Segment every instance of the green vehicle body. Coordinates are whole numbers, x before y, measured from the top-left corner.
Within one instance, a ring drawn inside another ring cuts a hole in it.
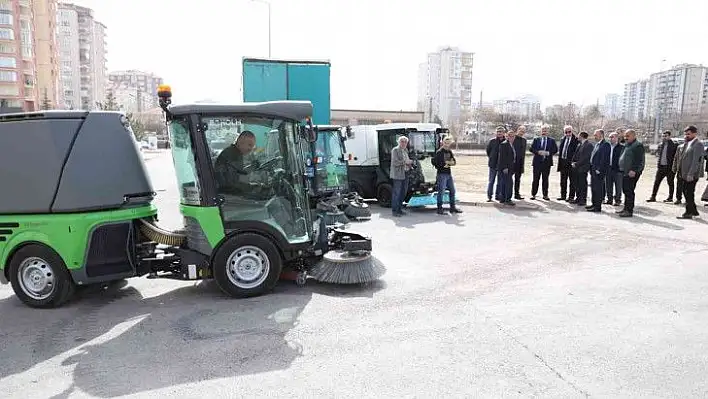
[[[153,205],[139,207],[99,212],[92,212],[73,214],[41,215],[22,215],[0,216],[0,268],[3,272],[1,278],[8,280],[6,267],[11,256],[23,246],[32,243],[41,243],[55,250],[64,262],[69,270],[76,279],[85,266],[91,233],[98,226],[144,218],[149,218],[157,216],[157,208]],[[79,283],[84,282],[79,278]]]

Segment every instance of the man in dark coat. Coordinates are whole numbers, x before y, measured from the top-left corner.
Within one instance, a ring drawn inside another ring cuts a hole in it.
[[[517,200],[523,200],[523,198],[520,194],[520,189],[521,177],[525,170],[525,152],[527,148],[527,140],[524,136],[526,132],[526,127],[522,125],[517,128],[516,137],[514,141],[515,148],[519,154],[516,166],[514,172],[514,198]]]
[[[499,203],[512,206],[515,205],[512,200],[513,186],[513,175],[518,156],[517,152],[513,143],[516,136],[514,132],[508,132],[506,136],[508,138],[499,145],[499,154],[496,168],[500,174],[502,193],[502,198]]]
[[[558,152],[558,148],[554,139],[548,136],[550,128],[547,124],[541,128],[541,136],[534,139],[531,146],[530,151],[534,155],[532,160],[533,176],[532,184],[531,199],[535,200],[538,192],[539,184],[539,180],[542,180],[542,189],[543,199],[547,201],[550,200],[548,193],[549,184],[548,180],[551,168],[553,165],[553,156]]]
[[[572,158],[576,150],[579,143],[578,139],[573,134],[573,130],[572,126],[565,126],[564,131],[564,137],[560,142],[559,149],[558,166],[557,171],[560,172],[560,196],[557,200],[563,200],[570,201],[574,199],[576,192],[575,182],[572,177],[573,171],[571,164],[572,164]]]
[[[586,206],[587,202],[587,177],[591,167],[590,160],[593,148],[593,146],[588,140],[588,133],[583,131],[579,134],[580,142],[573,156],[571,165],[575,182],[576,198],[567,202],[582,206]]]
[[[486,148],[486,153],[488,157],[488,166],[489,170],[487,192],[488,202],[492,202],[493,195],[496,200],[501,201],[502,196],[501,183],[501,177],[497,168],[499,150],[499,146],[505,139],[506,128],[503,126],[498,126],[496,129],[496,137],[489,141]],[[496,181],[496,191],[494,186]]]
[[[605,179],[606,185],[606,190],[607,200],[605,204],[617,206],[621,205],[622,191],[622,184],[623,176],[619,169],[619,160],[623,150],[624,150],[624,145],[619,142],[619,128],[617,131],[610,134],[610,169]]]
[[[605,180],[610,168],[610,155],[611,147],[610,143],[606,141],[604,135],[605,133],[603,129],[597,129],[594,133],[594,137],[596,141],[593,148],[590,159],[591,169],[591,205],[586,208],[590,212],[601,212],[602,203],[605,196]]]
[[[620,217],[632,217],[635,203],[635,193],[636,185],[645,167],[645,150],[643,144],[637,140],[635,129],[628,129],[625,134],[626,141],[625,148],[619,160],[620,170],[623,174],[623,193],[625,198],[624,209],[617,211]]]
[[[671,131],[666,130],[663,134],[662,140],[657,149],[657,168],[652,193],[647,202],[656,202],[656,197],[662,181],[666,178],[669,189],[668,197],[663,202],[668,203],[673,202],[674,186],[674,179],[675,175],[672,170],[673,162],[678,146],[678,144],[671,139]]]

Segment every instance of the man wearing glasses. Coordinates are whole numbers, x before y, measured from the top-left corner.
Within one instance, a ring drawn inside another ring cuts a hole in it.
[[[576,194],[576,189],[575,182],[573,178],[572,159],[578,145],[578,140],[573,133],[573,127],[568,125],[564,127],[564,136],[561,141],[559,147],[558,166],[557,171],[560,172],[560,186],[561,192],[558,200],[565,201],[569,201],[574,199]]]

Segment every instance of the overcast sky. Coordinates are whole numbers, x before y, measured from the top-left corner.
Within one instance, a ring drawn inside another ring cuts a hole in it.
[[[581,104],[603,102],[606,92],[621,92],[625,82],[642,78],[664,66],[684,62],[708,64],[706,17],[708,13],[708,0],[314,0],[272,0],[272,57],[327,59],[332,62],[332,108],[415,109],[418,64],[425,61],[426,54],[445,44],[475,53],[473,90],[476,102],[482,89],[485,101],[527,93],[538,95],[546,105],[571,101]],[[171,85],[178,102],[205,99],[240,102],[242,56],[266,57],[268,52],[268,13],[266,4],[245,0],[75,0],[74,3],[94,8],[97,18],[108,27],[108,69],[141,69],[159,74]]]

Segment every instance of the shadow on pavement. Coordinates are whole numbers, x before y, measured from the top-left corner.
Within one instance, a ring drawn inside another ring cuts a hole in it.
[[[1,338],[0,379],[27,371],[39,363],[51,360],[62,363],[53,367],[74,366],[73,385],[54,398],[69,397],[76,387],[90,396],[107,397],[127,395],[187,383],[286,369],[302,354],[302,346],[285,336],[298,324],[298,317],[315,294],[342,297],[371,297],[386,286],[382,281],[362,286],[340,286],[312,283],[300,288],[283,280],[270,295],[246,299],[232,299],[224,296],[213,281],[205,281],[147,299],[135,288],[125,282],[108,287],[84,290],[76,302],[64,308],[49,310],[28,309],[14,296],[0,302],[0,313],[3,317]],[[45,325],[44,330],[36,330],[37,325]],[[66,359],[52,359],[64,354]]]
[[[405,215],[401,217],[393,217],[389,208],[381,208],[377,207],[375,212],[378,213],[381,219],[392,220],[397,227],[408,228],[414,228],[418,225],[427,223],[442,222],[452,225],[461,227],[465,226],[463,218],[464,214],[458,214],[438,215],[436,207],[414,208],[410,208],[404,207]],[[450,210],[446,204],[444,210]]]

